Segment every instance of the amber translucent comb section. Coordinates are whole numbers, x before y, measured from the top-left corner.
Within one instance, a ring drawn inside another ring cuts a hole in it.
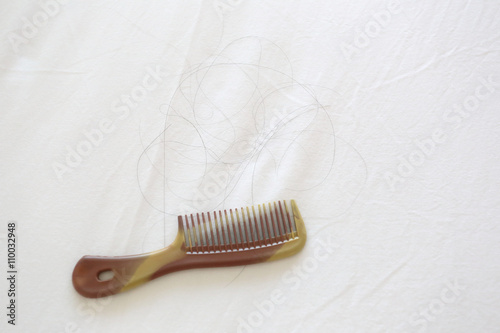
[[[85,297],[96,298],[116,294],[133,288],[168,273],[191,268],[218,267],[253,264],[283,258],[297,253],[304,247],[307,236],[303,220],[295,201],[280,201],[247,207],[178,216],[178,233],[173,243],[167,247],[157,251],[136,255],[115,257],[85,256],[80,259],[73,272],[73,284],[76,290]]]

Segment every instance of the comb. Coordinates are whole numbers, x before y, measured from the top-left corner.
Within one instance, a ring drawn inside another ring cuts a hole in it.
[[[108,296],[131,289],[168,273],[191,268],[222,267],[252,264],[275,260],[290,256],[298,252],[304,247],[307,236],[303,220],[295,201],[289,203],[283,201],[242,208],[178,216],[178,233],[172,244],[160,250],[137,255],[112,257],[98,256],[83,256],[74,268],[72,279],[74,287],[82,296],[93,298]]]

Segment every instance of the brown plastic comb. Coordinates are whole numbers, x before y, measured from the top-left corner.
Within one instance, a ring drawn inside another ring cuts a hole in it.
[[[243,208],[213,212],[192,214],[178,217],[178,233],[173,243],[167,247],[153,252],[137,255],[115,257],[93,256],[83,256],[75,266],[72,279],[75,289],[83,296],[93,298],[107,296],[125,291],[168,273],[191,268],[218,267],[251,264],[274,260],[290,256],[298,252],[304,247],[307,237],[304,223],[295,201],[291,200],[290,206],[284,201]],[[109,273],[113,276],[108,279],[100,278],[103,272]]]

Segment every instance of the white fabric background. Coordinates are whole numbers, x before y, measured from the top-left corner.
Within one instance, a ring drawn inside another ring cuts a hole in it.
[[[499,136],[500,68],[500,4],[495,1],[274,1],[258,2],[231,0],[144,2],[134,1],[77,2],[29,1],[2,1],[0,13],[1,197],[2,245],[8,220],[18,221],[19,268],[18,325],[11,328],[2,314],[1,331],[28,332],[499,332],[500,316]],[[174,240],[177,214],[218,209],[296,198],[308,228],[308,244],[299,255],[277,262],[244,267],[185,271],[162,277],[139,288],[106,300],[88,300],[76,294],[71,283],[72,268],[82,255],[131,255],[160,248]],[[6,305],[6,281],[2,277],[0,304]],[[274,306],[268,304],[276,293],[284,294]],[[1,245],[1,258],[6,258],[6,247]],[[160,71],[155,80],[150,71]]]

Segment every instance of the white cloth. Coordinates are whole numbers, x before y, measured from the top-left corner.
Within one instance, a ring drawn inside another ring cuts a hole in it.
[[[156,2],[122,1],[88,2],[46,0],[5,2],[2,7],[0,53],[1,234],[4,245],[8,220],[18,222],[18,327],[12,328],[2,314],[1,332],[273,332],[496,332],[500,324],[500,256],[498,135],[500,91],[499,3],[492,1],[275,1],[257,2],[234,0]],[[165,276],[129,292],[104,300],[87,300],[76,293],[71,284],[72,269],[81,256],[137,254],[161,248],[175,239],[178,214],[243,206],[284,199],[296,199],[310,236],[303,252],[285,260],[252,266],[184,271]],[[0,300],[5,310],[7,284],[4,280]],[[6,246],[1,246],[1,262],[6,262]]]

